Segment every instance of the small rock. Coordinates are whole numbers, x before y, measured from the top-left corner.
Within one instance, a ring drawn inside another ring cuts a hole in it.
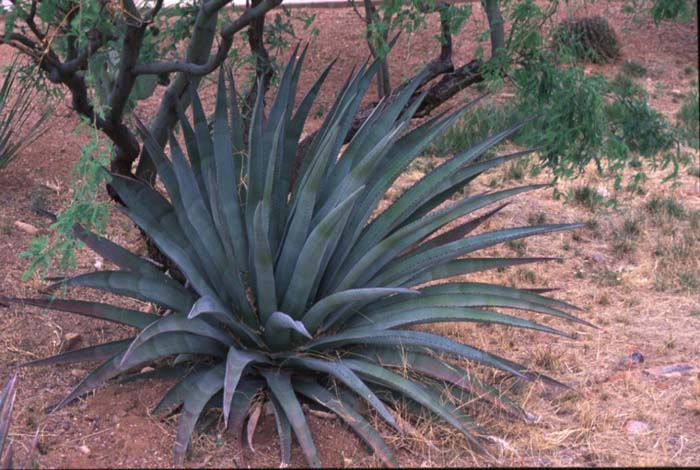
[[[85,445],[83,445],[79,447],[78,450],[85,455],[90,455],[91,451],[90,448]]]
[[[70,332],[64,335],[61,350],[64,352],[74,350],[82,340],[81,334]]]
[[[102,269],[103,263],[101,258],[95,258],[95,262],[93,264],[94,268],[98,270]]]
[[[631,355],[631,359],[633,363],[644,363],[645,359],[643,355],[639,352],[633,352]]]
[[[23,222],[19,221],[15,221],[14,224],[15,227],[31,235],[35,235],[39,233],[39,229],[36,227],[30,224]]]
[[[150,366],[145,366],[147,367],[143,367],[140,371],[140,373],[146,373],[151,372],[155,370],[154,368]]]
[[[79,369],[73,369],[70,371],[70,375],[77,378],[82,378],[84,375],[84,371]]]
[[[590,258],[598,264],[605,264],[605,258],[603,254],[598,252],[595,252],[590,255]]]
[[[650,428],[647,423],[640,421],[636,421],[634,420],[627,423],[627,430],[628,434],[633,436],[649,432]]]

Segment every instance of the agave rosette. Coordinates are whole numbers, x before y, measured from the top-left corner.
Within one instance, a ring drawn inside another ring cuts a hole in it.
[[[144,143],[155,162],[168,197],[140,182],[114,175],[111,182],[126,206],[125,212],[176,266],[184,279],[164,273],[148,261],[93,233],[77,230],[84,242],[120,270],[92,272],[60,281],[53,286],[93,288],[158,305],[168,312],[163,316],[96,302],[55,299],[21,299],[27,304],[94,317],[134,327],[139,332],[132,338],[89,347],[30,363],[42,365],[91,360],[103,360],[55,409],[61,408],[107,380],[157,360],[156,371],[133,374],[134,378],[168,375],[178,377],[154,411],[181,409],[175,448],[176,463],[182,464],[193,428],[206,408],[221,407],[228,428],[240,438],[248,411],[260,395],[270,402],[279,432],[282,462],[288,464],[293,434],[310,466],[321,465],[301,403],[310,402],[340,416],[388,466],[397,463],[377,430],[367,422],[367,412],[374,412],[399,433],[401,428],[388,408],[400,397],[455,427],[480,449],[479,429],[462,409],[440,398],[441,385],[487,401],[520,416],[521,409],[449,358],[492,367],[524,379],[548,379],[498,355],[410,326],[438,322],[487,322],[564,335],[556,329],[497,310],[518,309],[585,323],[565,311],[574,307],[531,291],[475,282],[431,283],[481,271],[544,260],[540,258],[479,258],[472,253],[510,240],[575,228],[569,224],[511,228],[473,234],[474,230],[503,207],[502,200],[541,187],[527,186],[457,198],[462,187],[492,167],[519,158],[524,152],[487,159],[484,153],[522,127],[510,128],[452,157],[428,173],[379,214],[375,209],[393,183],[430,142],[459,118],[466,108],[434,117],[409,130],[410,119],[422,99],[411,101],[420,79],[409,84],[392,100],[380,102],[342,152],[343,141],[379,63],[365,64],[347,80],[305,156],[294,184],[291,175],[304,123],[330,65],[295,107],[296,90],[305,50],[297,61],[292,55],[265,120],[262,96],[258,96],[245,140],[234,89],[220,76],[211,132],[197,93],[192,94],[193,124],[180,112],[180,122],[186,150],[171,136],[169,157],[142,127]],[[449,223],[459,219],[458,225],[435,235]]]

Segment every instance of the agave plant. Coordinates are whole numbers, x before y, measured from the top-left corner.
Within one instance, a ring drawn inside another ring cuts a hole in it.
[[[40,114],[37,118],[33,119],[32,112],[34,108],[33,97],[34,87],[30,81],[18,81],[17,73],[17,61],[15,60],[8,68],[0,88],[0,169],[4,168],[23,149],[35,141],[46,129],[43,125],[50,113],[47,111]]]
[[[309,110],[332,64],[327,67],[295,108],[297,83],[306,51],[288,61],[266,118],[261,94],[257,99],[245,138],[232,79],[220,74],[211,130],[197,92],[192,92],[193,123],[179,112],[185,150],[173,134],[169,140],[170,159],[141,125],[140,132],[167,191],[167,197],[145,184],[112,174],[111,183],[127,206],[124,211],[178,268],[164,273],[148,261],[95,234],[77,229],[86,244],[120,269],[94,272],[59,280],[50,288],[83,286],[147,302],[163,307],[163,316],[97,302],[54,299],[13,299],[27,304],[84,315],[131,326],[137,330],[132,338],[89,347],[29,363],[45,365],[98,359],[103,362],[54,408],[59,409],[113,377],[157,360],[155,371],[131,374],[133,379],[165,375],[179,379],[156,406],[156,412],[181,408],[174,453],[177,464],[182,464],[193,429],[206,408],[219,407],[231,432],[240,438],[248,412],[263,399],[270,402],[279,434],[282,463],[288,464],[293,434],[310,466],[321,465],[301,403],[308,403],[336,414],[389,466],[397,463],[377,430],[366,419],[373,412],[398,432],[402,430],[390,409],[399,398],[455,427],[477,448],[482,448],[479,429],[463,408],[440,397],[445,386],[457,396],[476,397],[522,417],[519,407],[450,359],[492,367],[522,379],[555,382],[503,357],[428,331],[406,328],[415,325],[440,322],[476,322],[495,323],[563,335],[559,330],[496,310],[500,308],[521,309],[584,323],[564,310],[573,307],[535,292],[476,282],[432,282],[543,259],[473,258],[472,252],[515,239],[570,229],[577,225],[547,225],[471,233],[503,207],[502,200],[541,187],[529,186],[462,197],[459,190],[483,172],[528,153],[521,152],[490,159],[482,158],[486,151],[521,128],[508,129],[452,157],[426,175],[379,214],[376,208],[396,179],[432,140],[458,119],[468,107],[432,118],[411,130],[408,122],[422,100],[411,101],[420,77],[389,101],[381,102],[341,153],[345,136],[379,63],[365,64],[346,81],[306,155],[294,183],[291,177],[299,140]],[[458,225],[436,234],[454,220]],[[495,203],[495,209],[479,211]]]

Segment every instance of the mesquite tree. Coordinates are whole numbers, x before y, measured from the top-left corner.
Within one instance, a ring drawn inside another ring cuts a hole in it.
[[[106,135],[113,145],[114,155],[110,168],[118,174],[131,176],[133,163],[140,157],[136,173],[137,178],[152,182],[156,179],[155,168],[127,119],[137,102],[150,96],[158,84],[167,85],[155,116],[150,125],[150,131],[160,145],[164,145],[178,115],[189,103],[188,85],[196,85],[201,77],[215,71],[229,55],[236,34],[248,28],[250,48],[261,70],[267,71],[269,58],[262,44],[262,34],[265,14],[281,4],[283,0],[253,0],[241,10],[233,11],[233,0],[209,0],[195,3],[179,2],[174,6],[165,7],[162,0],[153,0],[137,3],[133,0],[95,0],[87,1],[65,0],[11,0],[12,5],[5,16],[5,30],[1,41],[29,57],[53,83],[61,85],[70,93],[72,108]],[[265,85],[269,85],[269,72],[263,72]]]

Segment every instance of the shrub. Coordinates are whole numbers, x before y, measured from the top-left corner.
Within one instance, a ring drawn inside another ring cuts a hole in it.
[[[558,26],[554,36],[554,43],[561,47],[578,59],[595,63],[605,63],[616,60],[620,54],[620,47],[616,33],[605,18],[598,16],[579,18],[572,18],[566,19]]]
[[[627,60],[622,64],[621,69],[622,73],[629,76],[638,78],[643,77],[647,74],[647,69],[640,63],[633,60]]]
[[[345,84],[303,161],[295,185],[290,182],[291,169],[306,117],[328,69],[293,111],[301,62],[293,53],[265,121],[261,93],[252,113],[247,147],[233,92],[228,93],[221,73],[211,135],[198,95],[192,92],[193,125],[181,114],[180,123],[189,160],[174,135],[170,139],[171,162],[142,125],[140,129],[170,198],[137,181],[113,175],[111,183],[127,206],[126,213],[180,269],[173,276],[187,281],[181,284],[148,262],[104,238],[77,228],[85,243],[119,268],[61,279],[49,288],[83,286],[149,302],[166,309],[164,317],[97,302],[54,299],[11,299],[29,304],[125,324],[139,331],[133,337],[32,362],[36,365],[101,359],[102,363],[56,406],[58,410],[113,377],[158,360],[158,370],[131,375],[135,379],[166,373],[179,378],[153,412],[181,407],[175,449],[176,464],[182,465],[194,426],[207,406],[222,407],[225,424],[238,437],[256,396],[269,400],[276,419],[283,465],[289,462],[293,432],[310,466],[321,464],[300,402],[309,400],[340,416],[388,466],[397,464],[387,445],[365,418],[364,404],[395,429],[400,428],[387,407],[403,399],[455,427],[478,449],[483,449],[476,426],[461,403],[443,402],[440,391],[457,398],[464,391],[522,418],[526,416],[518,406],[446,358],[461,359],[501,370],[521,379],[555,381],[499,356],[436,334],[408,329],[411,325],[460,321],[494,323],[558,334],[566,334],[548,326],[497,311],[498,307],[528,310],[584,323],[564,310],[572,306],[530,291],[474,282],[427,283],[470,273],[543,260],[467,257],[475,251],[509,241],[579,227],[571,224],[538,225],[471,234],[481,223],[495,215],[503,205],[436,236],[431,236],[451,221],[502,200],[543,186],[526,186],[447,201],[473,179],[494,166],[517,159],[526,152],[485,159],[479,157],[519,129],[520,125],[493,135],[436,167],[376,217],[376,206],[399,175],[432,140],[462,116],[464,110],[430,120],[408,132],[410,113],[401,112],[418,84],[418,80],[370,117],[339,157],[344,135],[379,64],[364,67]]]

